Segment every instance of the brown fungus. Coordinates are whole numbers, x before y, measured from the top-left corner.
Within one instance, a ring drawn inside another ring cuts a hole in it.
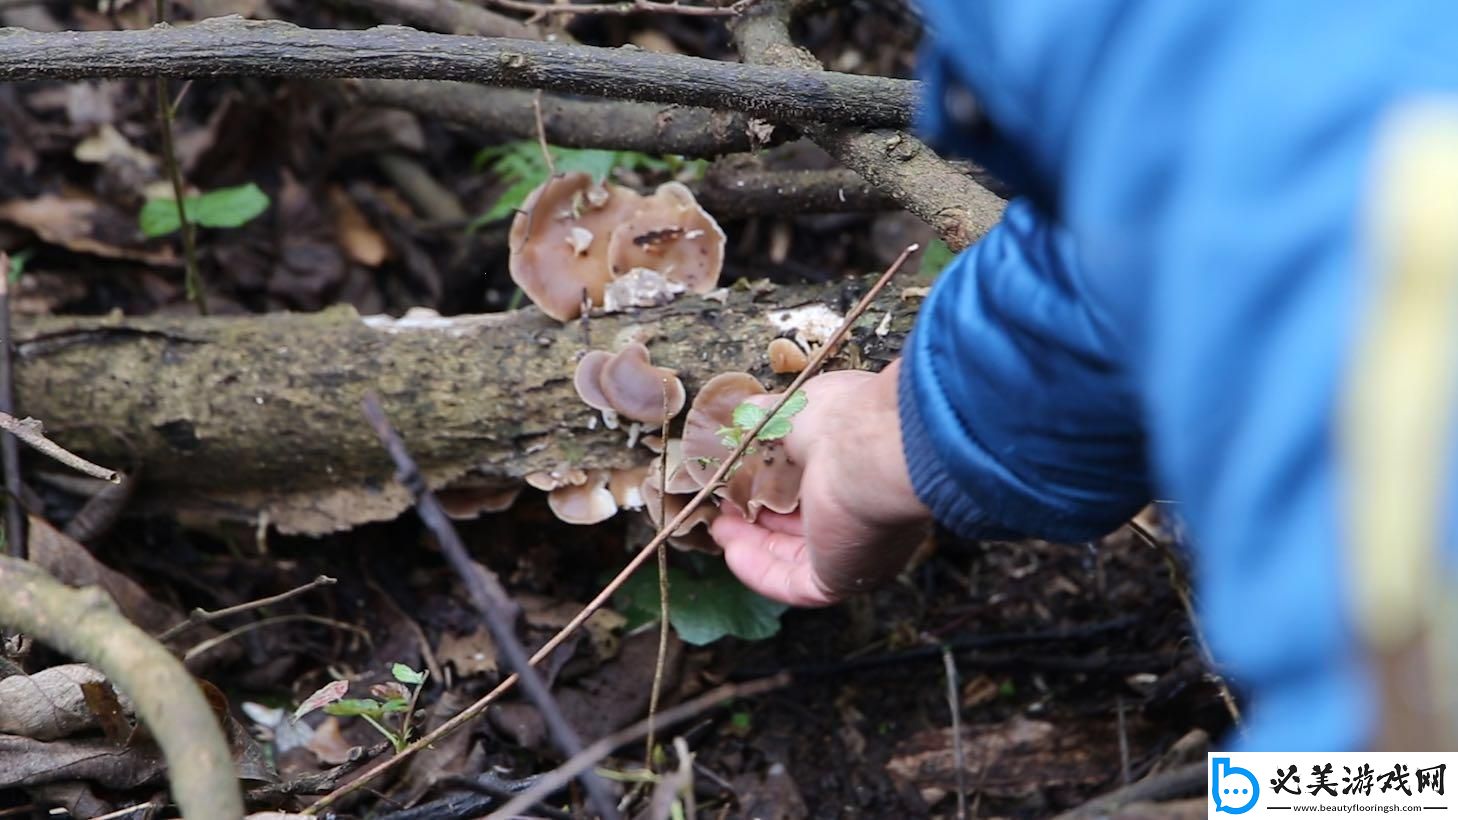
[[[707,293],[716,287],[725,254],[726,235],[712,216],[699,205],[688,188],[677,181],[662,184],[651,196],[642,198],[639,206],[628,220],[614,228],[608,242],[607,257],[612,276],[623,276],[636,269],[650,269],[696,293]]]
[[[599,185],[587,173],[573,172],[552,177],[528,195],[512,223],[509,236],[509,270],[512,279],[542,312],[559,321],[568,321],[580,315],[585,294],[593,305],[602,305],[604,289],[612,278],[607,260],[610,234],[636,211],[644,198],[630,189],[608,183]]]
[[[683,462],[685,470],[703,487],[733,451],[722,439],[719,430],[733,426],[734,409],[748,398],[767,393],[761,384],[748,373],[719,374],[705,384],[696,397],[685,421],[683,440]],[[798,507],[798,496],[802,467],[788,458],[781,443],[777,441],[763,441],[754,443],[724,484],[714,493],[737,509],[752,522],[762,508],[785,514]]]
[[[769,343],[767,352],[771,370],[777,374],[788,374],[802,372],[808,365],[808,357],[804,350],[792,340],[782,337],[774,339]]]
[[[578,485],[565,485],[552,490],[548,495],[548,504],[555,516],[566,523],[583,525],[598,523],[614,516],[618,509],[618,504],[608,486],[610,476],[608,471],[589,471],[586,482]]]
[[[717,508],[710,504],[700,504],[681,525],[669,534],[668,540],[671,545],[681,550],[693,550],[717,554],[721,551],[708,532],[708,526],[718,514]],[[641,497],[649,517],[656,529],[661,529],[666,521],[674,518],[682,511],[692,497],[692,493],[669,493],[666,497],[661,490],[659,469],[652,469],[641,484]],[[667,519],[661,517],[660,512],[666,512]]]
[[[644,345],[633,342],[614,355],[599,351],[590,352],[579,362],[574,374],[574,386],[580,398],[592,407],[641,423],[651,429],[660,428],[665,417],[672,419],[682,411],[686,398],[682,382],[673,370],[652,365],[648,350]]]
[[[437,490],[436,496],[440,505],[449,517],[455,520],[471,520],[485,513],[500,512],[510,508],[514,504],[522,489],[521,484],[505,487],[488,485],[482,486],[460,485]]]

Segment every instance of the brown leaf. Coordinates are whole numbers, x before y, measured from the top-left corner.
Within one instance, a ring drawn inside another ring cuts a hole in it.
[[[81,683],[80,688],[87,707],[96,718],[103,731],[107,741],[119,746],[127,743],[132,734],[132,724],[128,719],[115,691],[108,681],[103,680]]]
[[[342,699],[348,691],[350,683],[346,680],[335,680],[325,685],[306,698],[292,715],[292,720],[296,721],[310,713]]]
[[[128,789],[160,781],[165,768],[164,759],[159,749],[150,744],[119,749],[103,739],[43,741],[12,735],[0,735],[0,790],[63,781],[88,781],[107,788]]]
[[[134,215],[128,215],[88,197],[47,194],[33,199],[0,202],[0,220],[17,224],[32,231],[43,240],[79,253],[86,253],[108,258],[133,260],[155,265],[176,266],[179,261],[170,247],[154,250],[139,246],[142,238]]]
[[[364,214],[340,186],[330,186],[329,196],[334,218],[334,226],[340,242],[349,258],[362,265],[377,267],[388,257],[389,246],[383,235],[373,228]]]
[[[53,740],[96,728],[99,724],[99,716],[88,704],[82,687],[87,684],[105,684],[105,676],[98,670],[85,664],[67,664],[49,668],[31,675],[15,675],[0,680],[0,733],[27,737],[38,740]]]
[[[353,759],[357,747],[347,741],[341,731],[338,719],[330,715],[319,725],[304,746],[316,756],[321,763],[328,765],[338,765]]]

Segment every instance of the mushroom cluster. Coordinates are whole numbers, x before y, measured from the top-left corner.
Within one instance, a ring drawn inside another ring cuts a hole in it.
[[[579,361],[574,374],[574,387],[579,397],[590,406],[602,412],[604,420],[609,428],[616,428],[620,416],[641,424],[648,429],[658,429],[666,419],[675,418],[684,406],[686,395],[682,382],[673,370],[652,365],[648,349],[642,343],[631,343],[615,354],[604,351],[590,351]]]
[[[686,290],[704,294],[714,289],[723,264],[726,236],[717,223],[696,201],[691,191],[679,182],[666,182],[648,197],[611,182],[597,183],[587,173],[575,172],[551,177],[529,195],[511,225],[509,264],[510,277],[543,312],[561,322],[578,317],[586,306],[604,306],[610,289],[615,307],[656,304]]]
[[[759,382],[748,373],[731,372],[715,376],[700,389],[686,418],[683,435],[683,467],[698,486],[703,487],[732,452],[732,447],[724,441],[720,432],[724,428],[734,426],[734,409],[747,399],[767,392]],[[792,512],[798,505],[800,483],[803,467],[789,457],[780,441],[755,442],[752,452],[747,453],[716,494],[750,521],[754,521],[762,508],[782,513]]]

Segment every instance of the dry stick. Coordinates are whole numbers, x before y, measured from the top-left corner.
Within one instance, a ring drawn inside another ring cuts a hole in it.
[[[199,272],[196,249],[196,232],[185,210],[185,190],[174,146],[172,133],[174,118],[174,111],[166,78],[160,75],[155,78],[155,93],[157,101],[163,163],[167,171],[173,192],[183,240],[185,265],[185,289],[187,297],[196,304],[200,314],[207,315],[209,311]],[[156,23],[161,24],[166,22],[166,0],[156,0]]]
[[[20,474],[19,446],[15,435],[2,435],[0,439],[0,469],[3,469],[5,498],[4,511],[4,532],[10,555],[21,560],[28,559],[28,546],[26,536],[26,517],[20,501],[23,489]],[[13,368],[9,294],[9,276],[10,266],[8,254],[0,251],[0,413],[8,414],[14,412]]]
[[[248,623],[196,644],[184,653],[183,660],[187,661],[247,632],[284,623],[298,622],[302,621],[321,624],[336,629],[353,632],[365,639],[366,645],[372,641],[368,631],[356,625],[318,615],[302,613],[276,616]]]
[[[645,768],[654,771],[653,754],[656,738],[654,719],[658,709],[661,693],[670,626],[669,619],[670,612],[667,547],[666,543],[660,543],[657,549],[660,611],[659,638],[648,712],[648,730],[645,754]],[[667,520],[668,474],[667,470],[669,426],[668,383],[666,378],[661,380],[663,403],[662,429],[665,445],[658,461],[660,482],[659,522]]]
[[[579,772],[591,767],[618,748],[641,739],[647,735],[650,721],[646,718],[634,724],[595,742],[578,755],[557,768],[541,776],[534,784],[488,816],[486,820],[504,820],[518,816],[569,782]],[[696,698],[666,710],[658,716],[658,723],[665,728],[686,720],[730,699],[754,697],[783,687],[792,680],[785,674],[778,674],[770,677],[742,684],[726,684]]]
[[[397,480],[408,489],[415,500],[417,513],[434,536],[440,549],[462,580],[475,607],[484,618],[497,647],[522,684],[525,694],[538,710],[555,744],[569,757],[582,752],[582,741],[563,715],[548,686],[534,668],[513,627],[521,610],[511,599],[494,573],[471,559],[459,535],[434,496],[398,434],[390,424],[375,394],[367,393],[362,401],[363,413],[395,464]],[[580,779],[598,815],[613,820],[618,817],[615,801],[606,784],[593,772],[584,772]]]
[[[531,663],[536,664],[548,656],[604,604],[671,534],[677,530],[709,496],[730,471],[766,424],[807,380],[816,374],[850,329],[909,257],[920,247],[913,243],[903,251],[851,310],[837,330],[815,355],[805,369],[796,377],[771,409],[728,456],[705,485],[672,520],[665,522],[658,532],[600,592],[566,625],[532,656]],[[393,757],[385,760],[347,784],[326,795],[304,810],[305,814],[315,814],[365,785],[406,760],[417,751],[445,737],[470,722],[516,683],[517,675],[513,674],[475,702],[430,733],[416,741]]]
[[[1213,674],[1219,695],[1235,726],[1242,726],[1242,717],[1236,701],[1223,675],[1219,674],[1217,665],[1206,641],[1196,612],[1179,569],[1179,563],[1170,546],[1158,539],[1133,518],[1125,523],[1146,544],[1160,551],[1165,561],[1171,584],[1185,611],[1194,638],[1202,659]]]
[[[547,142],[542,110],[542,91],[538,90],[533,93],[533,113],[539,147],[550,176],[555,177],[556,173],[555,162]]]
[[[961,729],[961,717],[958,676],[955,656],[950,646],[943,644],[941,649],[945,672],[948,704],[951,715],[953,734],[954,759],[957,775],[957,820],[967,820],[965,753]]]
[[[19,419],[5,412],[0,412],[0,427],[43,454],[63,464],[87,475],[114,483],[121,482],[121,476],[118,472],[95,464],[67,450],[45,437],[43,424],[38,420],[30,417]]]
[[[583,4],[534,2],[530,0],[487,0],[490,4],[506,9],[531,13],[535,15],[564,14],[609,14],[622,15],[640,13],[671,14],[686,16],[736,16],[756,0],[739,0],[727,6],[697,6],[685,5],[678,2],[661,2],[653,0],[627,0],[617,3],[591,3]]]
[[[326,575],[320,575],[312,581],[282,593],[215,610],[193,609],[184,620],[167,629],[156,638],[164,643],[181,632],[191,627],[207,623],[237,614],[277,604],[322,586],[337,584],[337,579]]]

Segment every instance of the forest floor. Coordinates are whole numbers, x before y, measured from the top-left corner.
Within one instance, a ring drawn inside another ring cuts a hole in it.
[[[791,818],[958,816],[959,792],[969,816],[1051,817],[1150,774],[1204,759],[1205,739],[1227,731],[1232,719],[1191,624],[1183,557],[1159,511],[1095,543],[963,542],[939,531],[895,584],[831,609],[770,614],[758,641],[730,635],[702,646],[671,638],[664,676],[664,704],[678,703],[720,685],[790,672],[789,682],[770,693],[724,703],[660,734],[671,770],[673,736],[687,741],[699,817]],[[538,150],[532,141],[502,143],[405,110],[359,106],[324,84],[243,79],[177,83],[176,146],[188,184],[203,192],[255,184],[269,207],[239,227],[199,231],[200,267],[212,313],[226,316],[352,304],[364,315],[426,306],[446,315],[500,311],[521,303],[506,270],[500,206]],[[252,738],[237,747],[264,760],[251,787],[303,782],[327,772],[328,786],[340,785],[392,751],[363,719],[311,714],[302,735],[278,716],[333,680],[348,680],[357,697],[389,679],[392,663],[432,671],[418,703],[427,726],[438,724],[506,675],[460,583],[414,515],[316,538],[287,537],[169,510],[165,496],[114,508],[69,559],[94,574],[97,561],[141,585],[130,593],[169,613],[230,607],[297,588],[322,574],[338,582],[210,625],[214,645],[192,667],[224,694],[224,708]],[[11,308],[18,315],[191,313],[176,236],[147,239],[138,229],[139,214],[165,184],[152,82],[0,83],[0,252],[11,256]],[[495,571],[524,611],[527,649],[542,645],[653,533],[636,515],[581,528],[556,521],[539,493],[525,492],[512,508],[457,525],[474,558]],[[472,793],[441,778],[471,777],[508,791],[560,762],[534,709],[513,695],[470,727],[335,809],[344,817],[470,817],[486,813],[490,797],[466,810],[453,802]],[[826,281],[881,269],[909,242],[931,243],[931,230],[905,212],[887,211],[752,215],[723,221],[729,236],[725,280]],[[632,614],[657,605],[651,572],[581,639],[553,658],[551,678],[566,718],[591,742],[645,716],[655,675],[658,629]],[[0,818],[59,803],[85,816],[162,799],[162,777],[78,776],[66,743],[95,743],[79,735],[0,755]],[[827,66],[843,71],[910,77],[920,25],[907,7],[883,0],[815,15],[794,32]],[[732,45],[714,17],[581,15],[569,24],[576,40],[731,59]],[[248,0],[172,2],[176,20],[227,13],[277,17],[312,27],[362,27],[377,22],[363,4]],[[115,3],[110,13],[63,1],[0,5],[0,23],[78,29],[141,28],[151,25],[152,3]],[[60,528],[75,518],[89,498],[28,457],[35,512]],[[638,187],[706,172],[703,164],[625,155],[585,158]],[[648,752],[640,742],[622,747],[601,766],[627,790],[652,791],[638,774]],[[797,142],[759,152],[766,169],[835,167],[819,149]],[[713,556],[673,553],[674,567],[705,577],[722,575]],[[905,284],[929,284],[944,247],[917,261]],[[22,664],[32,674],[66,659],[36,646]],[[142,772],[146,749],[119,744],[117,766]],[[252,805],[298,810],[318,794],[257,799]],[[582,806],[575,785],[552,802]]]

